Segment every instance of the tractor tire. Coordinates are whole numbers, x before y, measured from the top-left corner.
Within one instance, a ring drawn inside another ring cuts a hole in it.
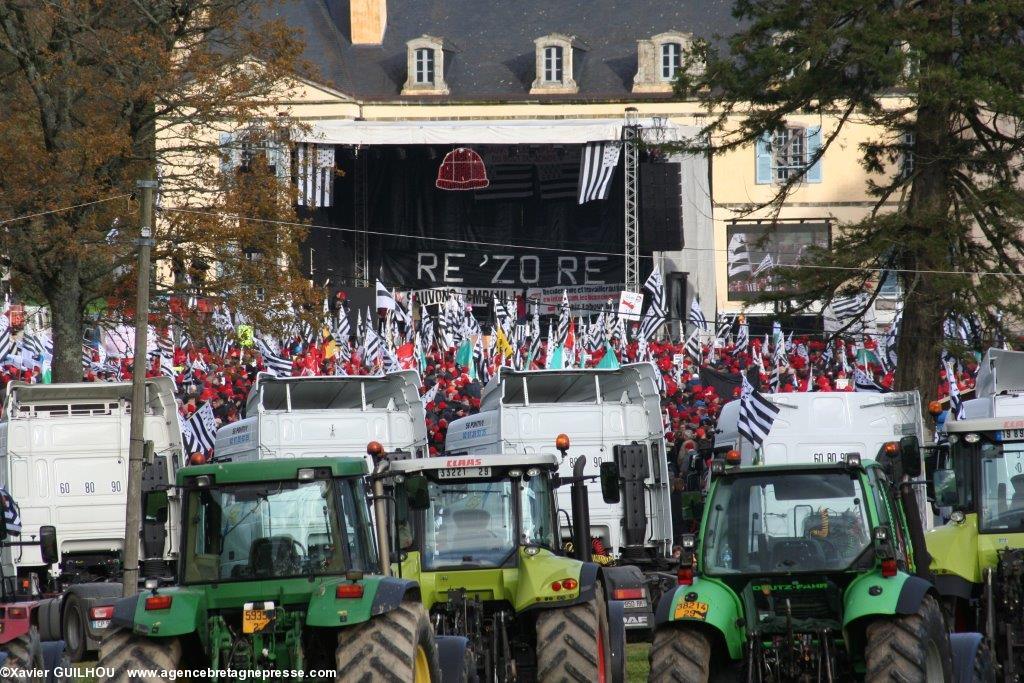
[[[72,662],[79,662],[85,659],[89,653],[87,649],[87,618],[85,602],[76,593],[70,593],[65,602],[62,619],[63,640],[65,641],[68,656]]]
[[[395,609],[357,625],[339,630],[336,657],[337,683],[374,683],[379,680],[396,683],[440,683],[441,679],[437,650],[429,617],[421,602],[405,601]]]
[[[567,607],[547,609],[541,612],[536,624],[537,658],[537,680],[547,683],[596,683],[611,679],[611,655],[606,606],[602,586],[599,580],[595,587],[595,598],[588,602]]]
[[[865,658],[867,669],[864,683],[927,683],[950,682],[952,678],[951,650],[948,635],[939,605],[932,596],[926,594],[916,613],[908,616],[896,616],[877,620],[869,625],[866,632]]]
[[[163,683],[173,678],[160,676],[160,672],[168,672],[172,675],[182,668],[183,650],[181,641],[176,638],[148,638],[134,635],[131,631],[121,629],[110,634],[102,641],[97,667],[114,672],[110,676],[102,675],[97,677],[96,683],[134,683],[138,682]],[[138,675],[129,678],[129,669],[140,670],[153,670],[157,675],[149,677]]]
[[[683,627],[657,629],[649,654],[649,671],[648,682],[653,683],[704,683],[710,678],[711,643],[704,634],[694,629]]]
[[[991,651],[985,641],[982,641],[976,650],[972,669],[973,673],[973,681],[976,683],[996,683],[996,674],[994,662]]]
[[[45,676],[37,675],[44,667],[42,649],[37,628],[32,627],[28,634],[18,637],[2,646],[7,654],[7,658],[3,663],[4,675],[0,677],[0,683],[43,683]]]

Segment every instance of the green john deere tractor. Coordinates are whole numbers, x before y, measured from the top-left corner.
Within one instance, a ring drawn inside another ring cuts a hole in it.
[[[116,602],[112,626],[121,627],[102,642],[99,665],[115,673],[100,680],[127,681],[130,667],[169,671],[186,669],[304,671],[311,678],[342,681],[440,681],[439,651],[416,582],[380,573],[364,483],[366,466],[364,458],[309,458],[204,465],[180,469],[176,480],[182,496],[181,555],[175,585],[163,586],[149,579],[145,593]]]
[[[698,539],[686,537],[676,590],[663,596],[656,613],[657,628],[650,656],[650,681],[697,681],[738,679],[754,682],[823,681],[897,681],[925,683],[973,679],[959,675],[962,667],[983,671],[990,666],[986,650],[977,647],[977,634],[949,637],[934,587],[927,573],[927,556],[914,488],[905,475],[920,475],[920,461],[916,441],[882,465],[851,454],[841,463],[740,467],[716,461]]]
[[[624,679],[625,631],[621,601],[606,599],[601,567],[591,562],[566,556],[559,526],[560,513],[555,502],[554,487],[569,484],[573,486],[573,534],[578,554],[589,560],[591,546],[582,457],[571,478],[558,478],[558,457],[549,454],[445,456],[425,459],[400,459],[388,456],[395,507],[395,574],[417,581],[437,635],[466,638],[473,668],[482,681],[574,681],[594,683]]]

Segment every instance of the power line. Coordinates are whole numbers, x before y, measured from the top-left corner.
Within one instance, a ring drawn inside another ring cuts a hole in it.
[[[473,246],[484,246],[523,250],[543,251],[570,254],[619,257],[623,257],[624,253],[590,250],[521,245],[446,237],[435,237],[323,225],[245,216],[225,211],[202,211],[194,209],[187,209],[163,207],[161,211],[229,218],[289,227],[313,228],[334,231],[354,233],[364,233],[376,236],[452,243]],[[866,270],[876,270],[884,272],[919,274],[966,275],[1011,277],[1024,277],[1024,273],[992,271],[935,270],[886,267],[873,268],[848,266],[833,266],[810,264],[788,264],[779,268],[811,269],[862,272]],[[711,247],[690,247],[682,246],[681,251],[728,252],[728,250]],[[653,256],[640,254],[640,258],[653,259]]]
[[[107,198],[47,211],[24,215],[4,220],[0,220],[0,225],[2,225],[32,218],[59,213],[89,206],[113,201],[132,196],[131,192]]]

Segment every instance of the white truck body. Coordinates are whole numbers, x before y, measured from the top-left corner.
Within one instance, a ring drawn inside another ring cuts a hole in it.
[[[991,348],[987,352],[979,368],[975,386],[975,394],[976,398],[964,401],[964,420],[995,418],[1020,417],[1024,420],[1024,353]],[[992,429],[1005,429],[1000,421],[1000,426],[993,426]],[[986,427],[974,427],[973,429],[982,430]],[[1014,428],[1024,428],[1023,423]],[[966,431],[966,427],[957,431]]]
[[[380,442],[388,452],[400,450],[411,452],[415,458],[428,455],[424,405],[419,394],[419,376],[415,371],[403,371],[382,376],[325,376],[277,378],[261,372],[247,396],[246,418],[217,430],[214,454],[217,460],[250,461],[259,459],[365,455],[367,444],[372,441]]]
[[[641,444],[647,446],[649,459],[646,486],[647,543],[665,554],[671,550],[672,535],[666,450],[656,370],[649,362],[621,366],[618,370],[587,369],[516,371],[504,366],[482,391],[480,413],[451,422],[446,435],[446,451],[451,454],[483,455],[550,454],[560,459],[559,475],[570,477],[577,458],[586,457],[585,475],[598,475],[601,461],[613,461],[613,449],[616,445]],[[589,488],[591,534],[600,538],[613,554],[618,554],[622,545],[622,504],[605,504],[598,486]],[[561,432],[569,436],[572,445],[563,460],[555,447],[555,439]],[[560,508],[571,509],[569,487],[561,487],[557,492]]]
[[[8,385],[0,427],[0,485],[6,486],[20,506],[24,539],[37,534],[41,525],[54,525],[57,530],[60,555],[119,553],[124,546],[132,386],[128,383],[83,383],[42,385],[14,382]],[[165,466],[160,474],[173,484],[175,472],[182,462],[182,443],[172,382],[165,377],[146,380],[147,394],[144,439],[154,442],[154,456]],[[37,567],[43,565],[38,547],[4,548],[4,566]],[[173,511],[169,514],[165,558],[175,557],[178,517]]]

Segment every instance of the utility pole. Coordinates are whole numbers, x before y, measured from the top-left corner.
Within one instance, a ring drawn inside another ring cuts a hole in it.
[[[141,229],[138,241],[137,280],[137,294],[135,310],[135,332],[132,380],[132,392],[125,537],[123,557],[123,596],[128,597],[136,594],[138,589],[141,518],[142,513],[141,492],[144,452],[144,424],[146,400],[147,338],[149,312],[150,266],[150,252],[154,241],[152,237],[154,194],[158,184],[154,179],[139,180],[136,187],[141,190]]]

